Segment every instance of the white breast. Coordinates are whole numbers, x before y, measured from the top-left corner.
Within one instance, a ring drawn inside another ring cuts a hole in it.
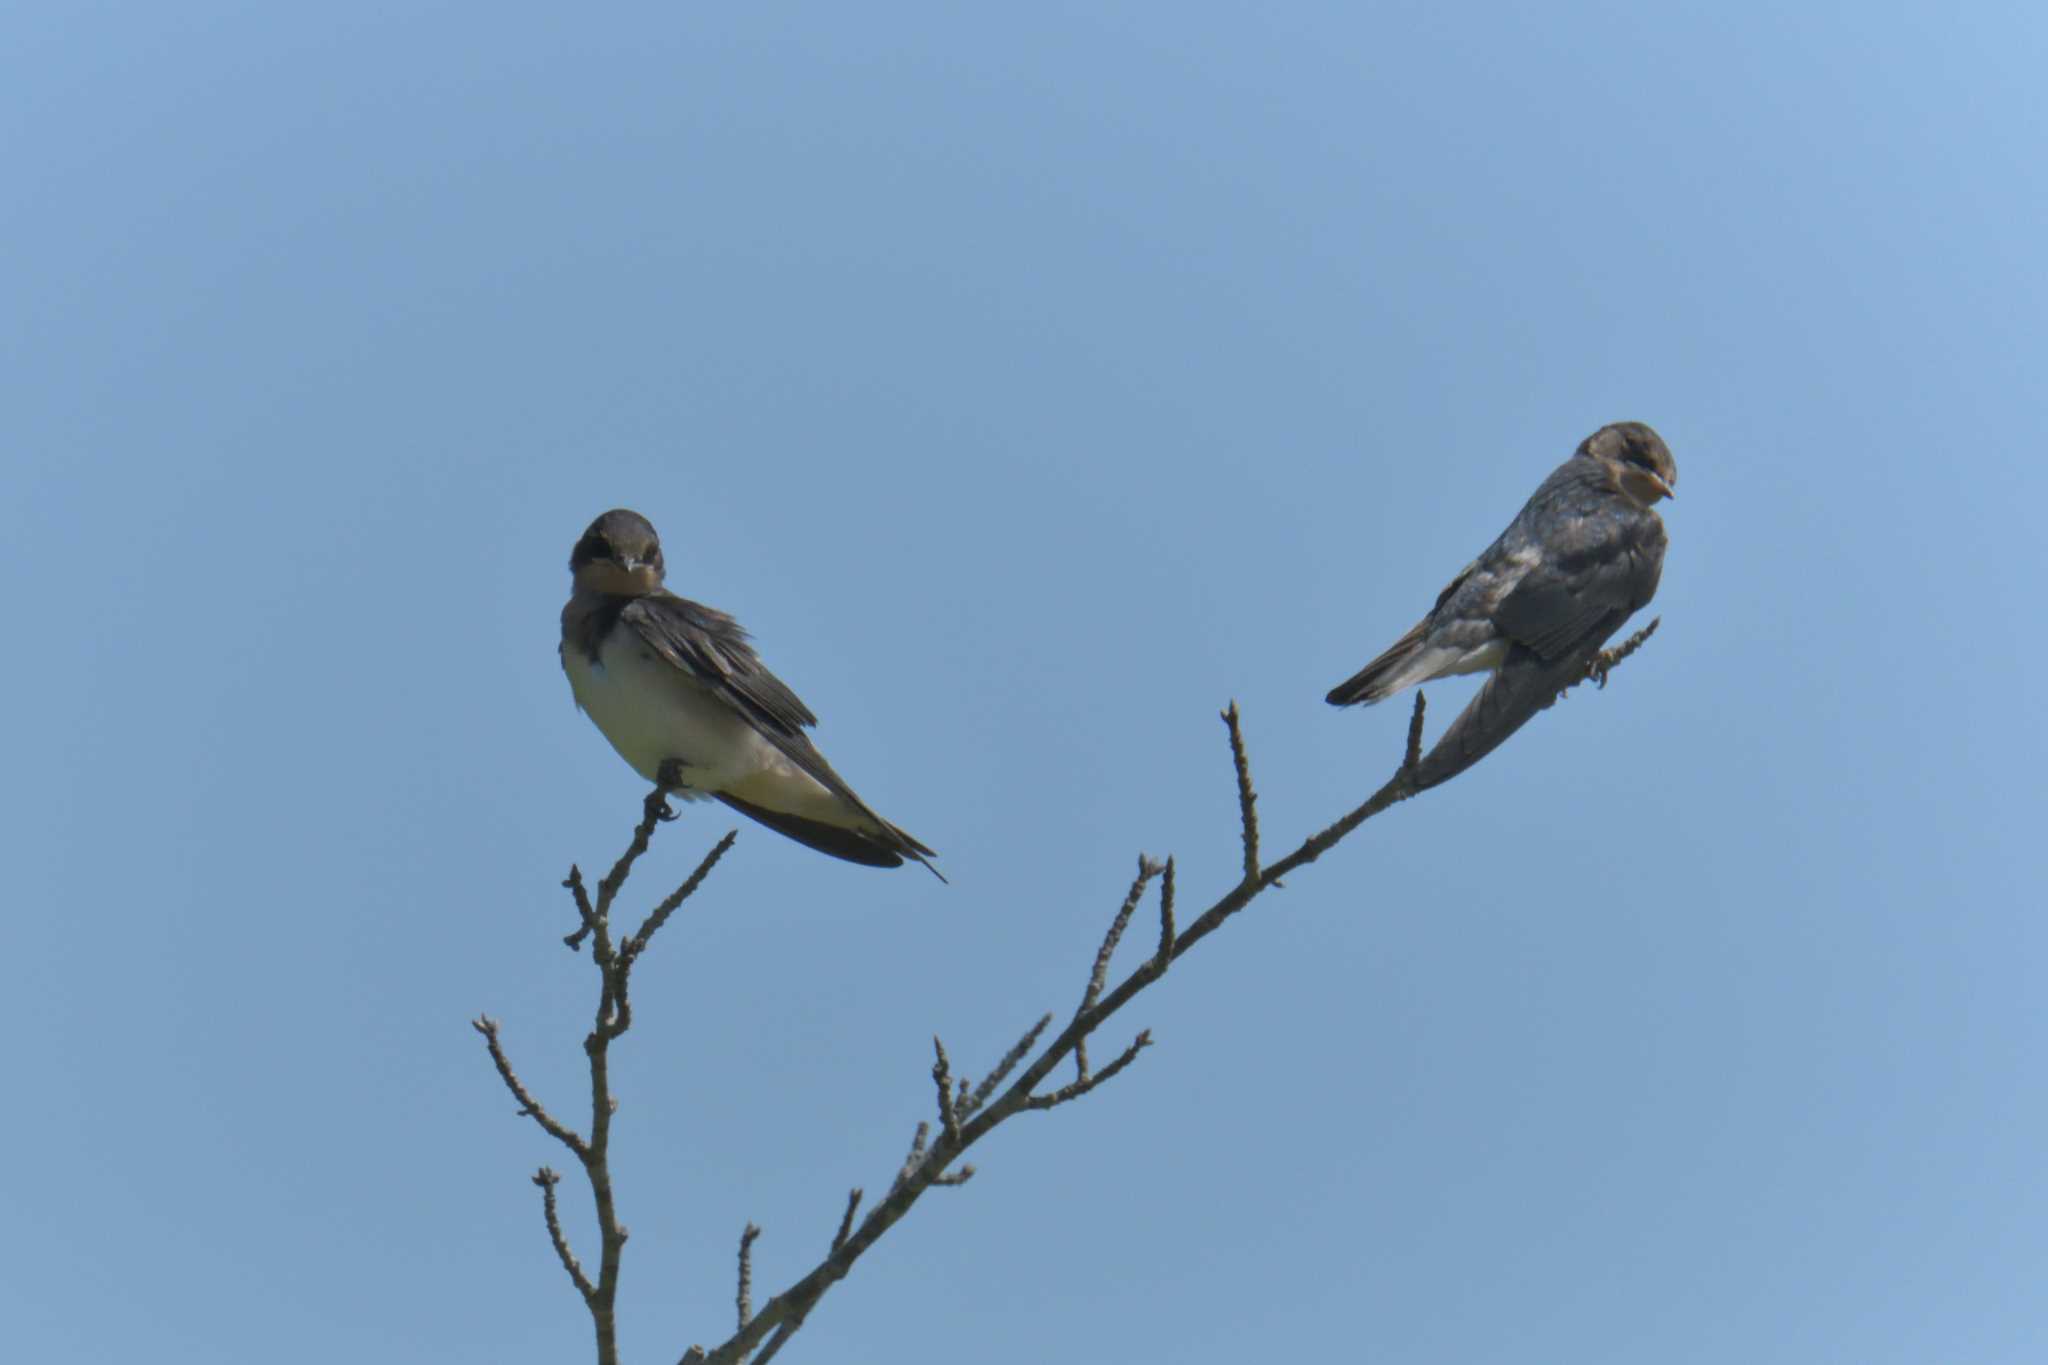
[[[792,768],[780,751],[710,690],[653,652],[632,630],[621,627],[608,633],[596,664],[572,645],[563,651],[564,666],[578,704],[634,770],[652,783],[667,758],[684,762],[684,781],[694,790],[679,795],[720,791],[760,774]]]

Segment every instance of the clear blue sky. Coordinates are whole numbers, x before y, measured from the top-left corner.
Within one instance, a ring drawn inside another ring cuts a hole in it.
[[[1320,697],[1408,625],[1587,431],[1618,417],[1652,421],[1682,466],[1655,641],[1603,694],[1576,693],[1464,779],[1383,819],[1205,944],[1123,1017],[1160,1044],[1089,1103],[1000,1132],[967,1189],[936,1192],[819,1309],[788,1361],[2037,1362],[2048,1352],[2043,824],[2044,36],[2039,7],[1626,5],[1188,5],[295,6],[17,5],[0,22],[1,566],[12,600],[1,802],[14,935],[0,972],[5,1068],[0,1318],[18,1360],[555,1362],[588,1358],[588,1324],[544,1242],[529,1172],[560,1152],[512,1113],[466,1020],[488,1010],[537,1090],[573,1112],[592,985],[557,880],[623,843],[642,787],[572,706],[554,651],[569,545],[597,511],[629,504],[663,529],[676,590],[735,612],[822,719],[820,745],[873,803],[938,850],[954,885],[834,863],[755,827],[646,962],[618,1077],[629,1358],[660,1362],[727,1329],[734,1239],[754,1219],[764,1292],[821,1253],[849,1185],[881,1188],[930,1103],[929,1034],[977,1072],[1039,1011],[1069,1008],[1138,851],[1178,854],[1186,902],[1204,904],[1235,875],[1234,804],[1217,708],[1240,700],[1276,847],[1357,802],[1396,761],[1403,711],[1333,712]],[[636,891],[664,890],[732,820],[700,809],[663,833]],[[565,1187],[572,1234],[594,1255],[582,1191]]]

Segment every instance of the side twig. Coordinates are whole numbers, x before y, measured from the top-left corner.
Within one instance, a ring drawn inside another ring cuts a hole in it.
[[[1233,700],[1221,716],[1227,728],[1239,799],[1244,879],[1248,882],[1256,880],[1259,874],[1259,832],[1256,811],[1256,793],[1253,787],[1248,756],[1241,729],[1241,718],[1237,703]]]

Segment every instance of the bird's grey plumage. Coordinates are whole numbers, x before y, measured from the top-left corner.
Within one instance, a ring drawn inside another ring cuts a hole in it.
[[[907,856],[930,866],[933,851],[874,812],[831,767],[804,732],[817,718],[789,688],[762,664],[745,631],[727,614],[669,593],[662,587],[663,557],[653,526],[637,514],[620,508],[597,519],[579,540],[570,565],[577,587],[562,615],[561,659],[577,701],[629,765],[653,782],[669,759],[681,764],[683,798],[712,797],[811,848],[871,866],[899,866]]]
[[[1573,683],[1630,615],[1650,601],[1659,584],[1667,534],[1652,504],[1673,493],[1676,465],[1660,437],[1644,423],[1626,422],[1603,427],[1545,479],[1504,532],[1442,591],[1430,613],[1363,669],[1327,694],[1333,706],[1376,702],[1417,683],[1458,673],[1491,671],[1486,684],[1422,761],[1417,783],[1425,788],[1446,781],[1480,760]]]

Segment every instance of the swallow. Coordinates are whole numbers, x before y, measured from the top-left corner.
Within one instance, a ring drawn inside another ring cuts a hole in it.
[[[617,508],[598,517],[576,542],[569,562],[574,588],[561,616],[560,658],[577,704],[639,776],[660,785],[667,763],[683,785],[670,789],[685,800],[715,799],[801,844],[853,863],[890,868],[914,858],[938,876],[934,851],[877,814],[839,777],[804,732],[817,718],[791,690],[761,663],[745,631],[729,615],[666,591],[663,551],[652,523],[633,511]]]
[[[1418,766],[1417,788],[1437,785],[1471,767],[1577,681],[1626,619],[1653,599],[1659,582],[1668,537],[1654,504],[1675,494],[1676,464],[1661,437],[1645,423],[1620,422],[1600,428],[1545,479],[1502,534],[1443,590],[1431,611],[1372,662],[1326,694],[1332,706],[1378,702],[1412,685],[1458,674],[1489,672],[1485,685]]]

